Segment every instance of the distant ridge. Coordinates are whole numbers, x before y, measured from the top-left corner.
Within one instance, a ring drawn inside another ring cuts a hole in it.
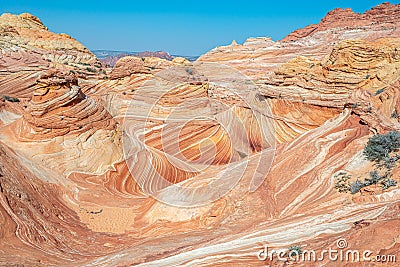
[[[185,58],[190,61],[194,61],[197,60],[198,56],[189,56],[175,55],[171,55],[167,52],[163,51],[159,51],[153,52],[149,51],[139,52],[126,51],[104,50],[93,50],[92,52],[94,53],[99,60],[106,64],[110,66],[114,66],[116,62],[119,59],[126,56],[149,57],[156,57],[168,60],[171,60],[176,57],[181,57]]]

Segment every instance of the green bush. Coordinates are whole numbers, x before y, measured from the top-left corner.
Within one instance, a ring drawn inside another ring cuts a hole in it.
[[[400,157],[398,153],[400,149],[400,133],[396,131],[393,131],[386,134],[378,134],[370,138],[364,149],[363,154],[368,161],[374,162],[377,169],[370,172],[368,177],[361,181],[358,178],[355,182],[350,182],[351,176],[346,174],[344,171],[336,175],[337,180],[334,187],[341,193],[349,192],[352,194],[356,194],[364,187],[372,185],[380,184],[384,190],[397,185],[397,181],[391,179],[392,175],[392,170],[396,165]]]
[[[397,162],[400,158],[399,155],[394,155],[396,156],[391,156],[383,158],[383,159],[377,166],[380,168],[385,167],[383,168],[389,169],[389,170],[394,168]]]
[[[297,245],[293,245],[288,248],[288,256],[293,257],[297,257],[303,254],[303,252],[301,248],[301,246]]]
[[[365,186],[367,186],[379,183],[382,179],[386,178],[386,175],[382,176],[380,176],[377,170],[371,171],[368,178],[365,178],[364,185]]]
[[[357,180],[356,181],[350,184],[349,189],[349,190],[351,194],[355,194],[359,192],[360,192],[361,188],[363,188],[365,185],[361,181]]]
[[[389,157],[391,153],[396,152],[400,149],[400,133],[396,131],[393,131],[386,134],[386,135],[382,134],[378,134],[370,138],[363,152],[364,156],[369,160],[378,163],[383,160]]]
[[[397,185],[397,181],[394,180],[390,178],[388,178],[382,181],[382,189],[385,190],[389,188],[390,187],[395,186]]]
[[[375,92],[375,96],[376,96],[384,92],[384,89],[379,89]]]
[[[343,193],[350,192],[350,190],[349,179],[352,177],[344,172],[341,172],[335,176],[336,178],[335,189],[337,189],[339,193]]]
[[[86,67],[86,70],[90,72],[94,72],[93,73],[97,72],[97,70],[93,68],[89,67]]]
[[[3,95],[3,99],[7,100],[5,101],[14,102],[20,102],[20,100],[18,98],[12,97],[5,95]]]
[[[186,68],[186,72],[190,75],[193,75],[193,70],[190,68]]]

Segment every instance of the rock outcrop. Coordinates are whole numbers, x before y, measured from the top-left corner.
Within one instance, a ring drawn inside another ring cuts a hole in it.
[[[19,138],[23,140],[47,140],[58,136],[62,136],[72,132],[77,133],[85,132],[92,128],[97,129],[115,129],[115,122],[105,108],[94,100],[82,93],[79,86],[76,78],[72,75],[65,75],[51,73],[40,77],[35,87],[32,98],[27,107],[22,120],[19,121],[15,127]]]
[[[312,25],[289,34],[287,37],[280,41],[273,42],[270,38],[250,38],[242,44],[238,44],[218,47],[201,56],[198,60],[204,62],[219,62],[236,68],[240,70],[245,74],[256,79],[262,78],[268,76],[283,63],[299,56],[311,56],[317,59],[321,59],[332,50],[333,47],[341,41],[352,39],[362,39],[370,41],[385,37],[400,37],[400,22],[399,18],[400,6],[392,4],[385,3],[365,12],[364,14],[357,14],[348,9],[337,9],[328,13],[321,21],[318,25]]]
[[[56,34],[48,30],[37,17],[26,13],[19,15],[4,14],[0,16],[0,67],[2,70],[0,73],[0,93],[16,97],[30,98],[33,91],[32,88],[39,76],[51,68],[63,71],[73,71],[82,77],[87,76],[101,75],[102,65],[100,61],[85,47],[80,43],[71,37],[65,34]]]

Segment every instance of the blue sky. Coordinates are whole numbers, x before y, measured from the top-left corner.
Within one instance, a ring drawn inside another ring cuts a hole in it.
[[[256,0],[238,1],[196,1],[192,0],[180,1],[169,0],[159,1],[129,1],[111,0],[105,1],[79,0],[58,1],[38,0],[0,0],[0,13],[17,13],[28,12],[39,17],[50,30],[59,33],[66,33],[79,40],[91,50],[101,49],[131,51],[154,51],[163,50],[172,54],[189,55],[200,55],[217,46],[229,44],[234,39],[241,44],[247,37],[266,36],[272,37],[274,40],[282,38],[295,29],[301,28],[309,24],[316,23],[330,10],[337,7],[349,7],[358,12],[362,12],[384,1],[363,0],[345,1],[339,0],[327,1],[323,0],[317,1],[308,0],[298,1],[260,1]],[[391,1],[391,3],[399,3],[400,1]]]

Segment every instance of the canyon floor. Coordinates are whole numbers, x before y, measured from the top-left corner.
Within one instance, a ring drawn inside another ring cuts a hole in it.
[[[243,43],[217,47],[192,62],[180,57],[127,56],[119,58],[112,67],[98,59],[90,50],[69,35],[50,32],[40,19],[28,13],[18,15],[4,14],[0,16],[0,193],[0,266],[398,266],[400,242],[400,156],[394,155],[400,148],[385,147],[385,159],[368,156],[368,149],[376,138],[396,143],[398,139],[400,106],[400,5],[384,3],[361,14],[345,9],[333,9],[318,23],[295,31],[277,42],[265,37],[249,38]],[[340,251],[360,251],[360,259],[332,259],[322,253],[330,249]],[[292,252],[302,255],[313,250],[319,257],[315,260],[292,256]]]

